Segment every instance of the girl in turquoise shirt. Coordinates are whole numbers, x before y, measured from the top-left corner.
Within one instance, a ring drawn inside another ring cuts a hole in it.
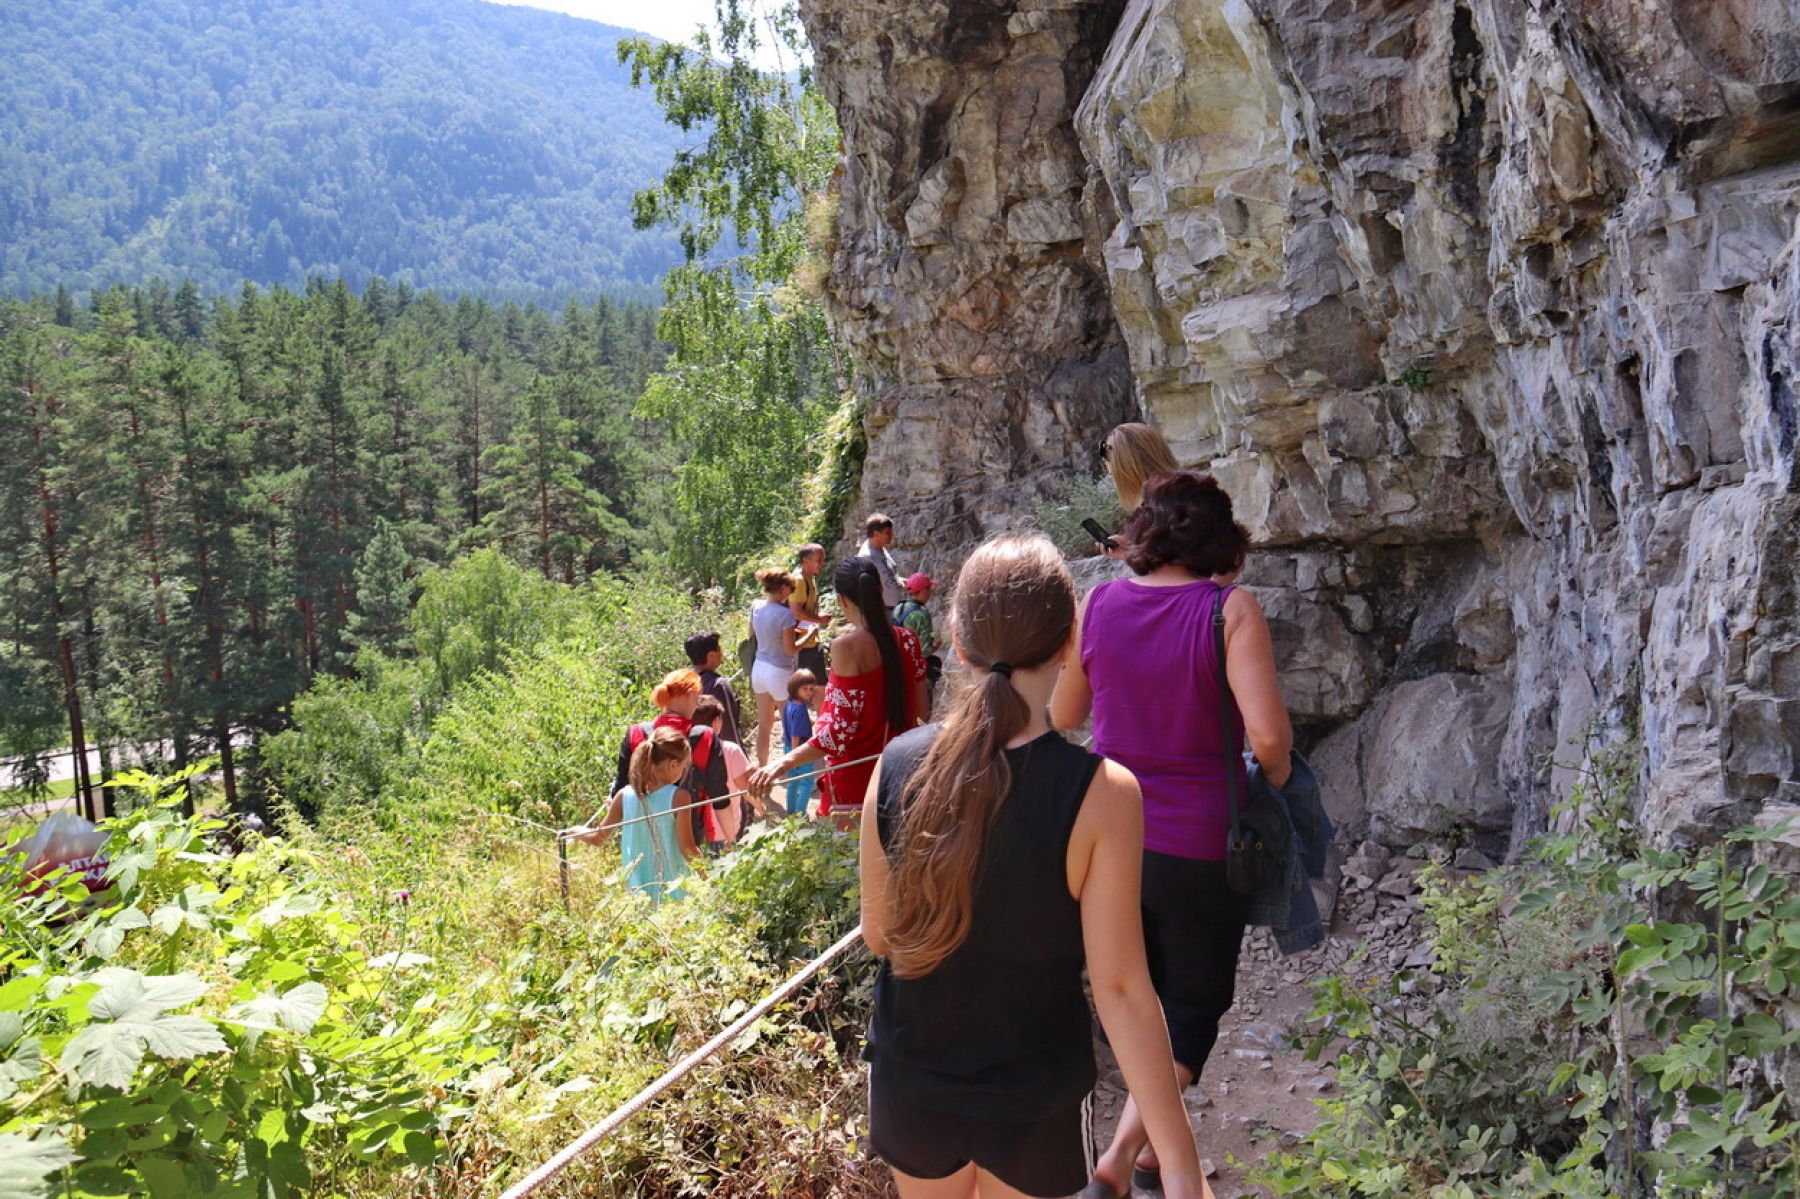
[[[630,784],[616,792],[599,827],[577,834],[576,839],[598,845],[616,828],[621,839],[621,858],[631,887],[657,901],[681,896],[680,882],[700,855],[687,812],[671,812],[690,802],[689,793],[676,786],[689,764],[690,752],[687,736],[673,728],[657,728],[633,752],[629,767]]]

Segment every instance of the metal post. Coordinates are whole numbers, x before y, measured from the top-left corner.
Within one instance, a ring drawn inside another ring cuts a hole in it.
[[[570,892],[569,888],[570,872],[570,866],[568,858],[567,839],[559,833],[557,837],[557,850],[559,869],[559,879],[562,899],[565,909],[565,914],[570,914]]]

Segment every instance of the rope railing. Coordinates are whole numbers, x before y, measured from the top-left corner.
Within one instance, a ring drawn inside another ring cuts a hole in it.
[[[835,959],[853,949],[862,933],[859,924],[719,1033],[664,1072],[658,1078],[503,1193],[500,1199],[525,1199],[567,1169],[578,1158],[606,1138],[722,1048],[733,1041]]]
[[[615,824],[605,826],[603,831],[612,831],[630,824],[645,822],[695,808],[708,807],[733,799],[753,795],[752,790],[746,788],[719,796],[714,796],[669,808],[668,810],[622,820]],[[882,756],[878,753],[832,765],[811,772],[804,777],[815,779],[836,771],[877,761]],[[554,832],[561,838],[568,839],[603,830],[599,826],[593,825],[553,831],[542,825],[538,827]],[[784,781],[795,782],[791,771]]]
[[[574,1162],[629,1121],[721,1049],[730,1044],[833,961],[852,950],[862,936],[860,923],[721,1031],[672,1066],[651,1083],[501,1194],[500,1199],[525,1199],[556,1178]],[[567,857],[567,841],[596,829],[554,829],[522,817],[500,812],[494,813],[555,835],[565,903],[568,899],[568,872],[574,865]],[[745,789],[605,826],[609,830],[752,794]],[[832,765],[813,772],[812,777],[878,760],[880,754]]]

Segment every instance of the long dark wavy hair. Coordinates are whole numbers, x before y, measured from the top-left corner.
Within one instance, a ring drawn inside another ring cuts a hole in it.
[[[866,628],[876,640],[882,660],[888,725],[893,734],[904,732],[908,726],[905,700],[908,683],[901,654],[883,598],[880,574],[872,561],[858,556],[841,561],[834,575],[834,586],[838,595],[853,602],[863,617]]]
[[[991,828],[1013,784],[1004,746],[1028,726],[1032,711],[1009,677],[990,668],[999,661],[1021,671],[1046,664],[1070,642],[1076,614],[1075,586],[1059,552],[1046,537],[1035,535],[1003,535],[986,542],[965,562],[955,586],[950,623],[962,658],[974,672],[973,681],[965,685],[921,764],[906,782],[890,897],[889,962],[898,977],[917,977],[930,973],[967,938],[972,922],[974,894]]]

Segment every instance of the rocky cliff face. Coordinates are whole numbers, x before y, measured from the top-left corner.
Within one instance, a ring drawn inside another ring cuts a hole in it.
[[[1087,258],[1080,201],[1088,170],[1071,123],[1122,6],[1120,0],[932,0],[801,0],[821,84],[837,108],[847,142],[830,301],[838,330],[850,345],[868,404],[861,515],[880,508],[896,518],[896,553],[907,566],[951,564],[990,531],[1014,526],[1075,471],[1091,472],[1103,433],[1135,412],[1130,374],[1101,273]]]
[[[1637,725],[1644,740],[1646,825],[1679,838],[1800,800],[1800,479],[1795,460],[1800,289],[1800,17],[1784,0],[1131,0],[1117,16],[1107,5],[816,0],[807,7],[824,78],[836,88],[851,158],[836,288],[861,356],[888,385],[872,422],[868,502],[906,495],[899,478],[928,477],[932,510],[1015,511],[1015,481],[1090,463],[1082,437],[1117,414],[1111,315],[1130,360],[1130,394],[1186,459],[1218,473],[1264,547],[1252,574],[1275,624],[1288,698],[1348,824],[1395,844],[1449,832],[1495,847],[1543,825],[1549,803],[1573,786],[1584,731]],[[973,343],[958,312],[970,277],[1009,300]],[[1000,132],[1008,109],[1028,111],[1030,135],[940,136],[973,109]],[[1021,256],[1009,212],[1056,195],[1017,226],[1070,239]],[[1056,63],[1056,87],[1024,88],[1018,73],[1038,55]],[[960,390],[1003,361],[1008,386]],[[1087,260],[1099,263],[1111,309],[1095,301]],[[1077,99],[1078,154],[1058,122]],[[1068,205],[1087,171],[1081,217]],[[1009,320],[1027,309],[1067,320]]]

